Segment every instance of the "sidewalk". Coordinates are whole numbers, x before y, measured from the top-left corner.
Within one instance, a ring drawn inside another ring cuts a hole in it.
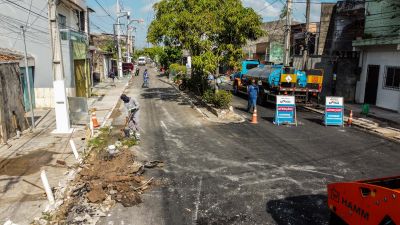
[[[345,108],[347,113],[349,113],[351,109],[352,111],[353,109],[353,114],[358,117],[367,119],[380,123],[381,126],[388,126],[400,129],[400,113],[394,111],[388,110],[383,109],[375,106],[370,106],[369,114],[366,116],[361,114],[362,110],[362,105],[360,104],[345,104]]]
[[[70,167],[77,163],[73,155],[69,145],[69,140],[73,139],[79,152],[84,151],[85,141],[85,126],[73,126],[73,134],[57,135],[51,133],[55,128],[55,118],[54,109],[46,110],[35,110],[35,117],[39,117],[37,125],[33,132],[25,131],[20,139],[12,139],[7,142],[12,146],[0,145],[0,224],[4,224],[9,219],[17,224],[28,224],[36,217],[41,216],[42,212],[47,206],[47,199],[41,182],[40,175],[41,170],[45,170],[51,186],[56,188],[59,182],[65,178],[66,174]],[[110,114],[112,109],[116,104],[128,81],[126,78],[122,80],[116,80],[116,87],[111,87],[109,83],[103,83],[96,86],[93,90],[96,93],[101,92],[102,96],[88,99],[89,108],[94,108],[98,109],[97,116],[99,123],[102,124]]]
[[[395,112],[378,108],[374,106],[370,107],[370,112],[367,117],[361,113],[362,109],[362,105],[356,104],[345,104],[345,112],[344,121],[347,122],[351,110],[353,110],[353,119],[352,126],[358,127],[367,131],[385,138],[396,142],[400,142],[400,113]],[[323,107],[317,108],[309,107],[305,106],[304,108],[317,113],[321,114],[325,113]]]

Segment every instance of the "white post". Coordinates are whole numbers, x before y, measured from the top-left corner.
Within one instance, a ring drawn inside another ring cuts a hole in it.
[[[50,205],[54,205],[55,201],[54,196],[48,181],[45,170],[42,170],[41,173],[41,179],[47,196],[48,200],[50,204]]]
[[[24,44],[25,67],[26,83],[27,81],[28,94],[30,106],[31,112],[31,130],[35,128],[34,109],[32,99],[31,87],[30,82],[30,76],[27,57],[27,52],[25,34],[25,30],[24,26],[21,26],[22,33]]]
[[[130,39],[131,34],[131,30],[128,24],[127,27],[127,62],[129,63],[133,62],[131,60],[131,37]]]
[[[58,26],[58,16],[56,8],[58,0],[48,0],[49,8],[49,16],[50,30],[52,53],[53,84],[54,96],[55,103],[56,125],[56,129],[54,133],[71,133],[72,131],[70,127],[69,108],[66,94],[65,85],[64,71],[63,64],[61,43],[60,34]]]
[[[120,26],[120,9],[119,0],[117,0],[117,34],[117,38],[118,56],[118,75],[121,79],[123,77],[122,64],[122,55],[120,43],[120,37],[121,33]]]
[[[73,153],[77,161],[80,163],[82,162],[82,159],[80,157],[75,145],[74,141],[71,139],[70,141],[70,145]]]
[[[91,137],[95,136],[94,135],[94,125],[92,120],[90,118],[89,126],[91,133]]]

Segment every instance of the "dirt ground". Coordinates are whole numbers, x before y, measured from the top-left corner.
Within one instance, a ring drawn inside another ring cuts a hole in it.
[[[101,128],[98,136],[89,140],[88,143],[89,152],[85,157],[84,164],[80,165],[78,169],[74,180],[64,189],[58,189],[58,195],[62,197],[57,201],[59,206],[56,210],[49,213],[44,213],[41,219],[33,223],[36,224],[95,224],[100,217],[105,216],[107,211],[117,203],[121,204],[125,207],[129,207],[142,203],[141,194],[148,189],[154,184],[154,177],[148,178],[144,176],[145,170],[148,169],[163,166],[163,162],[159,161],[143,162],[137,162],[131,148],[139,142],[135,139],[123,137],[119,128],[106,128]],[[116,147],[116,151],[107,150],[112,143]]]

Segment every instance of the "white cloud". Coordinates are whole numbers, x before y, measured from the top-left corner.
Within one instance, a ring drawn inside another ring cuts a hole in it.
[[[251,7],[267,21],[275,20],[279,19],[279,16],[283,7],[282,1],[266,0],[242,0],[243,5],[246,7]],[[306,3],[293,3],[293,8],[292,6],[294,20],[302,22],[305,22],[306,7]],[[321,4],[311,4],[311,11],[310,15],[312,22],[317,22],[320,20],[320,16]]]
[[[253,8],[257,13],[264,17],[276,17],[280,15],[281,8],[282,5],[277,4],[277,2],[276,2],[273,4],[265,0],[242,0],[244,6]]]
[[[153,11],[153,5],[161,0],[151,0],[150,3],[148,3],[141,8],[140,9],[139,11],[143,13],[148,13]]]
[[[306,4],[304,3],[294,3],[293,6],[293,16],[296,21],[305,22],[306,18]],[[321,5],[319,4],[311,4],[311,8],[310,17],[311,22],[319,22],[320,18]]]

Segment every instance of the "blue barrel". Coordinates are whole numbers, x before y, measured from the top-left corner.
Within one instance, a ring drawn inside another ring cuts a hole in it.
[[[295,72],[297,76],[297,82],[298,86],[302,87],[303,88],[307,86],[307,76],[305,72],[300,70],[296,70]]]

